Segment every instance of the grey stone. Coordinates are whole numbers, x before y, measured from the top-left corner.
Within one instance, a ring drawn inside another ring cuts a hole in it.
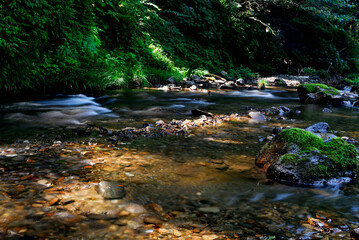
[[[321,111],[324,112],[326,112],[329,113],[333,111],[328,108],[325,108]]]
[[[239,85],[245,85],[246,83],[244,79],[237,79],[235,84],[238,86]]]
[[[328,133],[328,132],[330,128],[328,123],[324,122],[320,122],[315,124],[311,126],[310,126],[304,130],[311,132],[312,133]]]
[[[259,112],[252,111],[248,113],[248,117],[249,117],[255,120],[261,121],[265,121],[266,119],[265,115],[263,113]]]

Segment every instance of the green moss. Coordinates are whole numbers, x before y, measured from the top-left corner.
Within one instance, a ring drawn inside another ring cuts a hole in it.
[[[302,151],[310,151],[314,149],[312,148],[321,148],[323,144],[323,140],[319,137],[309,132],[302,129],[296,128],[290,128],[292,129],[287,129],[282,131],[277,135],[278,139],[279,139],[288,143],[293,143],[297,145]]]
[[[317,164],[308,166],[307,173],[308,177],[324,178],[338,177],[340,172],[344,172],[350,170],[356,170],[358,162],[357,157],[358,154],[354,145],[350,144],[339,138],[335,138],[328,142],[324,143],[322,139],[311,133],[301,129],[295,128],[291,129],[283,130],[277,136],[277,140],[286,142],[285,146],[287,147],[291,144],[296,144],[300,149],[298,153],[289,153],[282,156],[283,162],[289,164],[298,164],[306,162],[310,160],[310,156],[312,156],[311,151],[315,150],[319,156],[321,156],[322,161]]]
[[[324,179],[328,178],[335,177],[335,176],[334,172],[330,171],[327,165],[321,164],[317,164],[319,165],[315,165],[308,169],[307,170],[307,177],[311,178],[314,176],[318,179]]]
[[[338,138],[334,138],[329,142],[324,145],[321,150],[321,153],[328,156],[331,160],[331,164],[333,168],[341,170],[345,170],[346,169],[355,167],[357,163],[357,152],[354,145],[348,143],[343,140],[344,139]]]
[[[297,154],[293,154],[289,153],[290,154],[286,154],[281,157],[282,161],[285,163],[291,164],[298,163],[299,159],[299,158]]]
[[[302,87],[306,89],[308,92],[309,93],[314,93],[321,92],[321,91],[329,95],[340,95],[340,93],[336,88],[330,87],[324,84],[316,84],[312,83],[314,84],[300,84],[298,88]]]

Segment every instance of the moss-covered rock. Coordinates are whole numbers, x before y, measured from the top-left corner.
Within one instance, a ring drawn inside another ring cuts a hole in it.
[[[256,162],[257,166],[265,169],[267,173],[267,177],[286,184],[293,185],[299,185],[310,186],[331,184],[332,185],[352,182],[357,176],[359,162],[357,158],[358,154],[356,149],[353,145],[346,142],[340,138],[335,138],[325,142],[319,137],[307,131],[297,128],[293,128],[282,131],[270,142],[265,145],[260,153],[257,157]]]
[[[338,90],[332,87],[330,87],[324,84],[316,84],[312,83],[314,84],[305,84],[299,85],[297,91],[301,102],[307,104],[307,103],[311,103],[323,105],[329,105],[337,107],[341,106],[342,102],[343,102],[343,98]]]

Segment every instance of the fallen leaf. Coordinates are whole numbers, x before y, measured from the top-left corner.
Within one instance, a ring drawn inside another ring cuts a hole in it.
[[[26,163],[35,163],[36,161],[29,158],[26,160]]]
[[[60,181],[64,180],[65,177],[61,177],[57,179],[56,182],[60,182]]]
[[[42,152],[46,151],[48,148],[49,147],[45,147],[43,148],[42,148],[38,151]]]
[[[84,169],[92,169],[94,167],[90,166],[84,166]]]
[[[50,206],[52,206],[58,203],[60,200],[59,198],[55,198],[51,199],[48,203]]]

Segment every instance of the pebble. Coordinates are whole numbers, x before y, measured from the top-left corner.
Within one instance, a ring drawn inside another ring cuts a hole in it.
[[[218,164],[222,164],[225,162],[221,159],[213,159],[212,158],[211,163]]]
[[[148,211],[142,206],[134,203],[130,203],[128,204],[127,204],[123,206],[123,210],[131,213],[132,214],[140,214],[145,213]]]
[[[203,208],[199,208],[198,210],[203,213],[212,213],[216,214],[220,212],[220,208],[216,207],[201,207]]]
[[[173,234],[177,237],[179,237],[183,234],[181,232],[175,229],[173,229]]]
[[[157,217],[155,216],[148,216],[144,218],[143,221],[145,224],[149,224],[162,225],[163,221]]]
[[[129,177],[134,177],[136,175],[129,173],[126,172],[125,175]]]
[[[204,240],[214,240],[219,238],[219,236],[215,235],[203,235],[202,238]]]

